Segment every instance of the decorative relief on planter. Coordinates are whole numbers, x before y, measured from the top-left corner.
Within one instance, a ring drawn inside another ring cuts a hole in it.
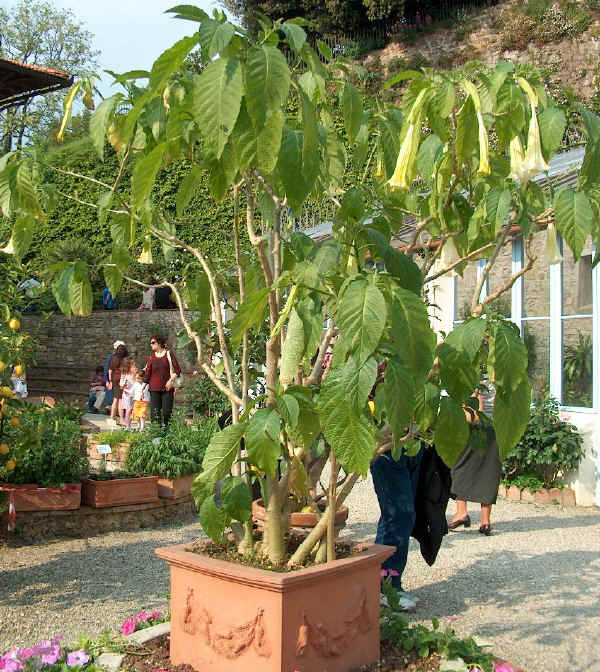
[[[351,612],[344,620],[342,625],[337,630],[333,635],[318,618],[309,617],[304,611],[303,623],[299,628],[296,647],[296,653],[299,657],[304,656],[310,646],[322,657],[338,657],[352,644],[358,634],[366,634],[373,626],[373,622],[368,613],[366,589],[362,588],[357,608]]]
[[[206,608],[194,602],[194,589],[188,588],[182,626],[185,632],[192,635],[201,634],[204,641],[215,653],[229,659],[236,659],[253,646],[257,654],[262,657],[267,658],[271,657],[271,648],[267,640],[263,619],[264,610],[259,606],[256,616],[248,622],[231,628],[223,632],[216,632],[212,618]]]

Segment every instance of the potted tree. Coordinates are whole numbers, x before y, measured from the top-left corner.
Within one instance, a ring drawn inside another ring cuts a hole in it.
[[[194,478],[200,471],[207,445],[218,429],[217,421],[213,418],[206,418],[191,426],[186,423],[182,414],[176,412],[165,430],[153,424],[149,430],[135,437],[127,456],[126,467],[129,471],[146,475],[158,476],[158,494],[160,498],[175,499],[189,496]]]
[[[365,107],[346,63],[321,61],[332,56],[324,44],[319,56],[309,44],[300,21],[264,23],[257,38],[230,24],[222,13],[211,18],[191,5],[174,8],[178,16],[196,23],[199,30],[161,54],[148,74],[139,71],[116,76],[124,90],[100,103],[90,124],[92,140],[102,156],[107,140],[119,156],[121,167],[111,183],[73,172],[74,179],[100,186],[99,226],[109,223],[114,245],[104,274],[114,296],[124,280],[144,285],[127,274],[132,254],[150,262],[157,240],[167,254],[175,247],[188,261],[182,285],[165,281],[175,295],[186,337],[196,346],[198,370],[229,398],[233,423],[212,437],[193,489],[204,531],[214,540],[200,549],[188,546],[162,548],[156,552],[171,565],[171,662],[215,669],[348,669],[377,660],[378,655],[380,562],[393,551],[373,544],[335,556],[335,513],[375,456],[420,450],[421,441],[434,442],[440,455],[452,465],[470,439],[466,415],[484,363],[496,388],[494,427],[504,456],[519,440],[529,417],[530,385],[527,377],[527,351],[511,322],[485,309],[535,264],[530,240],[554,214],[556,226],[578,256],[588,234],[599,237],[593,187],[599,177],[587,160],[578,189],[562,187],[550,198],[530,178],[547,169],[547,161],[561,144],[566,115],[548,99],[533,70],[502,63],[491,71],[470,67],[453,73],[404,72],[387,84],[408,82],[400,106],[374,101]],[[230,232],[237,267],[234,284],[219,260],[209,257],[183,234],[186,210],[201,175],[208,171],[209,183],[216,201],[232,193],[234,213]],[[434,334],[428,316],[429,290],[471,260],[487,258],[471,304],[472,316],[447,336]],[[310,462],[321,434],[325,440],[330,479],[325,485],[326,505],[318,523],[295,549],[288,545],[290,493],[305,490]],[[68,313],[89,314],[89,284],[84,263],[66,263],[54,286],[58,304]],[[483,285],[504,246],[516,232],[524,236],[527,265],[484,298]],[[151,191],[162,165],[186,156],[189,169],[177,193],[177,213],[154,204]],[[317,243],[294,229],[294,218],[306,204],[331,206],[332,239]],[[249,336],[267,321],[269,335],[264,342],[265,393],[257,398],[248,396]],[[265,478],[266,518],[262,538],[255,539],[251,520],[251,483],[255,478]],[[9,158],[6,170],[27,171],[32,159],[19,155]],[[583,117],[589,137],[598,138],[600,119],[585,111]],[[198,47],[203,65],[200,75],[184,63],[190,51]],[[372,408],[368,402],[381,361],[387,363]],[[39,202],[29,197],[23,207],[43,216]],[[396,233],[409,231],[402,250],[394,243]],[[204,346],[206,334],[214,334],[214,353]],[[547,242],[557,242],[553,219]],[[596,160],[598,144],[590,144],[588,152]],[[131,165],[131,187],[124,180]],[[143,74],[145,86],[133,82]]]

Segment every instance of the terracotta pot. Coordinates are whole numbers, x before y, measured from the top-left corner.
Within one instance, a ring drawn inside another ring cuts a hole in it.
[[[189,551],[185,545],[157,549],[156,553],[170,564],[171,581],[170,596],[171,621],[170,650],[172,665],[192,665],[197,670],[209,669],[213,672],[246,672],[251,669],[266,672],[323,672],[344,672],[378,661],[380,651],[379,603],[380,595],[380,570],[382,562],[394,552],[394,547],[366,544],[360,551],[348,558],[287,573],[269,571],[215,559]]]
[[[146,477],[124,478],[105,480],[82,479],[82,499],[83,503],[94,508],[98,508],[154,502],[158,500],[158,489],[157,485],[158,477]]]
[[[551,504],[552,502],[547,489],[543,488],[535,493],[535,502],[539,504]]]
[[[521,490],[521,501],[529,503],[531,503],[535,502],[535,493],[533,492],[528,488],[525,488]]]
[[[507,497],[510,499],[519,501],[521,497],[521,490],[516,486],[513,485],[508,488],[507,489]]]
[[[561,495],[561,502],[563,506],[568,507],[572,507],[576,506],[576,502],[575,491],[570,488],[563,488]]]
[[[16,485],[7,483],[5,486],[15,489],[14,498],[15,508],[16,512],[54,510],[75,510],[80,508],[81,498],[81,483],[73,484],[68,484],[63,488],[56,486],[45,488],[35,484],[20,484]]]
[[[171,499],[175,499],[189,495],[191,491],[191,486],[196,476],[195,473],[172,479],[158,477],[158,496],[162,498]]]
[[[300,512],[294,512],[291,514],[290,531],[297,534],[305,534],[316,525],[319,519],[316,513],[310,512],[306,513]],[[259,529],[263,529],[267,514],[261,498],[252,502],[252,506],[253,520]],[[336,513],[335,522],[336,535],[344,527],[350,510],[345,506],[341,506]]]

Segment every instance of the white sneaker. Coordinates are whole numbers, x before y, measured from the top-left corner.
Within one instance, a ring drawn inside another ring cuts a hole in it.
[[[399,611],[413,611],[416,607],[416,603],[413,599],[401,596],[400,594],[399,601]],[[384,594],[381,594],[380,599],[380,606],[386,608],[391,608],[389,602],[387,598]]]

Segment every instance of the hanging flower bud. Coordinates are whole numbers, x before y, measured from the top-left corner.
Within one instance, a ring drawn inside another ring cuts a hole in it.
[[[517,81],[528,97],[530,103],[531,115],[528,132],[527,147],[525,157],[525,163],[530,178],[540,173],[548,171],[549,167],[542,154],[541,141],[538,121],[537,120],[537,112],[538,98],[531,86],[524,78],[519,77]]]
[[[529,180],[529,172],[526,165],[524,152],[520,137],[517,134],[510,142],[509,150],[510,154],[510,164],[511,170],[510,177],[514,180],[519,182],[524,185]]]
[[[13,237],[11,236],[6,246],[0,250],[2,252],[6,254],[14,255],[15,253],[14,245],[13,241]]]
[[[412,107],[407,119],[408,128],[401,145],[394,172],[388,183],[390,186],[404,189],[408,189],[411,179],[419,143],[420,123],[421,112],[425,95],[428,89],[422,89],[418,95]]]
[[[151,236],[146,236],[144,243],[142,252],[137,261],[142,264],[152,264],[153,260],[151,246]]]
[[[557,237],[556,227],[554,221],[548,224],[546,235],[544,258],[544,262],[549,265],[554,265],[560,263],[562,260],[562,256],[560,252]]]
[[[376,167],[375,174],[376,177],[382,177],[383,175],[383,166],[382,159],[380,154],[378,154]]]
[[[481,100],[478,92],[474,84],[468,80],[464,80],[462,83],[463,88],[472,101],[476,112],[478,122],[479,150],[480,161],[478,171],[479,175],[489,175],[491,171],[489,161],[489,142],[487,130],[485,126],[483,118]]]

